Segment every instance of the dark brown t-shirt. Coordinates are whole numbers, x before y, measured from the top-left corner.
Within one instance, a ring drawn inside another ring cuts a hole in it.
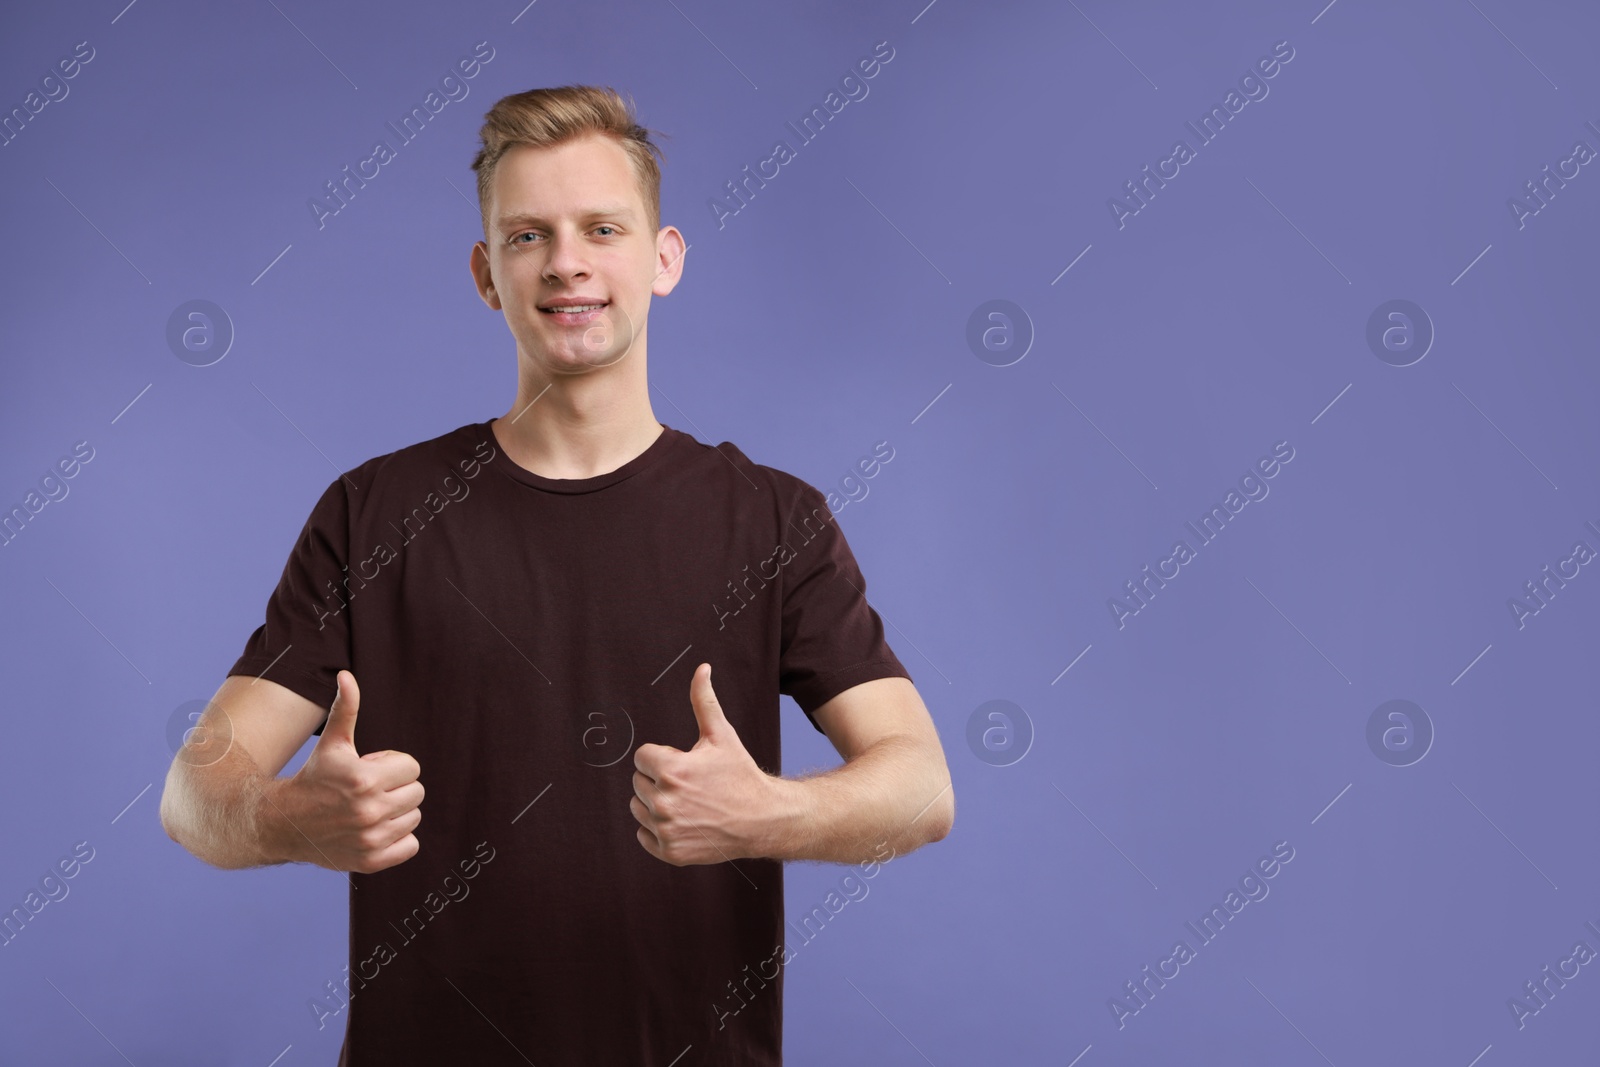
[[[848,544],[819,490],[785,472],[754,463],[728,441],[714,448],[668,426],[642,454],[606,475],[570,480],[543,478],[510,461],[486,420],[370,460],[332,481],[313,508],[258,627],[228,674],[266,677],[327,708],[339,668],[351,669],[362,691],[355,738],[360,753],[394,748],[416,757],[425,791],[417,857],[373,875],[351,874],[349,973],[309,1004],[317,1026],[347,1024],[340,1065],[497,1064],[743,1067],[780,1064],[784,927],[782,863],[766,858],[677,867],[652,857],[635,839],[632,751],[645,742],[690,749],[699,735],[687,687],[697,664],[710,661],[719,704],[758,766],[781,773],[779,694],[788,694],[807,715],[833,696],[868,679],[911,676],[890,648]]]

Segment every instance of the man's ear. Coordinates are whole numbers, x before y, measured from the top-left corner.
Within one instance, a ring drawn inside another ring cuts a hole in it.
[[[487,244],[483,240],[474,244],[469,257],[469,269],[480,297],[493,310],[501,310],[502,306],[493,279]]]
[[[652,284],[652,293],[657,296],[666,296],[674,289],[682,275],[687,247],[680,231],[675,226],[665,226],[657,234],[657,273]]]

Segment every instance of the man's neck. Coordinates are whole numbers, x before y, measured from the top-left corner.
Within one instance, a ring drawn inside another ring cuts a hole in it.
[[[646,451],[665,430],[653,413],[646,390],[629,388],[622,392],[595,378],[559,379],[547,386],[524,383],[513,409],[493,422],[492,431],[510,460],[535,474],[554,479],[578,479],[598,476],[615,470]]]

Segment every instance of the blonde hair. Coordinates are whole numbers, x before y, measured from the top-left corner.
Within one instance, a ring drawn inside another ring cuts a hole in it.
[[[651,133],[667,136],[637,123],[633,103],[608,87],[570,85],[530,90],[500,98],[486,114],[480,133],[481,147],[470,166],[477,172],[477,188],[486,239],[490,231],[489,216],[494,172],[502,156],[514,146],[552,147],[595,132],[610,137],[625,151],[649,217],[651,236],[660,229],[660,192],[661,170],[656,157],[664,158],[659,147],[650,140]]]

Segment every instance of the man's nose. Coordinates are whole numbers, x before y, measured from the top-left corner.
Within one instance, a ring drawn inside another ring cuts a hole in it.
[[[586,250],[579,234],[557,231],[551,235],[549,257],[546,263],[546,270],[550,273],[566,278],[588,273],[589,264]]]

